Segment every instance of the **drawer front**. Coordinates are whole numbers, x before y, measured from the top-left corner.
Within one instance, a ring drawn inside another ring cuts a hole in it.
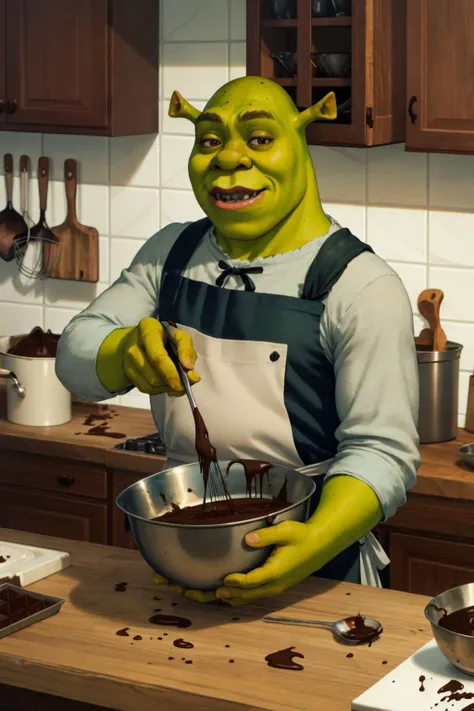
[[[107,499],[107,472],[104,465],[61,458],[19,452],[12,450],[0,450],[0,484],[4,484],[43,490],[55,493],[82,496],[99,499]]]
[[[97,503],[85,501],[66,496],[61,496],[0,486],[0,527],[75,540],[105,544],[107,543],[107,505],[103,503]]]

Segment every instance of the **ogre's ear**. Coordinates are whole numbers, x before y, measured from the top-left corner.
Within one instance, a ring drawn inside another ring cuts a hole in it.
[[[190,120],[194,125],[201,112],[184,99],[178,91],[174,91],[170,100],[168,115],[174,118],[184,118]]]
[[[316,104],[300,112],[295,118],[295,122],[298,129],[305,129],[311,122],[321,120],[334,120],[337,116],[337,109],[336,98],[334,92],[330,92]]]

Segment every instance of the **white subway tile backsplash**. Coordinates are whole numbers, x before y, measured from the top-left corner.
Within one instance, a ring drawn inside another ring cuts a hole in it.
[[[336,203],[323,203],[322,205],[325,212],[343,227],[347,227],[356,236],[363,241],[366,241],[366,210],[365,206],[359,205],[347,205]]]
[[[243,77],[247,75],[246,66],[246,43],[242,42],[233,42],[230,46],[230,61],[229,80],[231,80]]]
[[[474,269],[462,269],[438,267],[430,267],[429,272],[429,283],[430,287],[441,289],[444,293],[444,299],[441,308],[441,313],[443,318],[458,321],[463,321],[472,322],[474,311],[473,307],[474,301]]]
[[[187,136],[162,136],[161,147],[161,188],[191,189],[191,185],[188,173],[188,162],[194,143],[194,139]]]
[[[110,283],[112,283],[117,279],[118,279],[123,269],[128,268],[136,255],[146,241],[147,240],[129,239],[123,239],[115,237],[111,239],[110,252]]]
[[[429,154],[429,200],[430,208],[459,211],[465,210],[474,211],[474,156],[442,154]]]
[[[159,228],[159,195],[158,190],[127,187],[111,187],[111,231],[114,237],[150,238]]]
[[[38,160],[42,154],[42,134],[38,133],[18,132],[2,131],[1,136],[1,146],[0,175],[4,176],[4,168],[3,155],[7,153],[12,153],[14,164],[14,175],[19,176],[19,164],[21,155],[27,155],[30,159],[30,176],[36,176]],[[3,191],[4,185],[4,181],[0,181],[2,182],[0,194],[1,201],[4,202],[4,195]]]
[[[230,0],[230,39],[244,41],[246,40],[246,0]]]
[[[474,373],[474,323],[458,323],[450,321],[445,321],[442,317],[442,326],[446,333],[448,340],[461,344],[463,348],[461,355],[460,369]],[[441,313],[443,316],[444,307],[443,303],[441,306]]]
[[[169,100],[174,90],[178,90],[187,101],[198,100],[207,101],[215,91],[227,81],[228,71],[228,43],[214,43],[187,43],[163,44],[163,77],[162,96]]]
[[[474,213],[462,213],[433,210],[429,212],[429,262],[434,265],[459,265],[467,267],[474,267]]]
[[[0,302],[0,335],[19,335],[28,333],[34,328],[38,326],[43,327],[43,306],[28,304],[18,303]]]
[[[161,122],[161,132],[162,136],[168,134],[176,135],[177,134],[181,135],[194,136],[195,132],[194,124],[189,120],[181,118],[173,118],[168,115],[170,100],[168,99],[160,100]],[[204,108],[207,101],[202,101],[192,100],[191,104],[201,112]]]
[[[406,289],[412,305],[413,312],[418,312],[417,303],[418,297],[421,291],[427,288],[427,268],[425,265],[411,264],[396,262],[392,262],[387,260],[387,262],[400,277]]]
[[[97,185],[108,185],[109,180],[108,173],[108,141],[107,137],[73,135],[45,134],[43,140],[43,152],[50,160],[50,179],[64,181],[64,161],[71,158],[77,160],[77,176],[79,184],[86,183]]]
[[[30,278],[20,273],[15,259],[7,263],[0,259],[0,309],[4,307],[1,302],[16,302],[34,304],[43,304],[43,281]]]
[[[427,207],[427,154],[406,152],[403,144],[394,144],[385,146],[375,147],[368,150],[367,201],[369,205],[423,208]]]
[[[228,39],[228,3],[222,0],[186,0],[186,2],[164,2],[162,14],[162,40],[166,42],[183,41],[224,41]]]
[[[110,139],[110,181],[113,186],[155,187],[159,187],[159,154],[158,150],[159,138],[154,135],[141,135],[137,136],[116,137]]]
[[[79,222],[87,226],[95,227],[100,234],[105,235],[109,235],[109,186],[98,185],[82,184],[79,189],[78,214]]]
[[[60,334],[76,314],[80,313],[80,310],[57,308],[48,305],[45,309],[45,313],[44,328],[50,330],[56,334]]]
[[[44,289],[45,293],[45,304],[48,306],[54,306],[58,308],[64,308],[77,311],[81,311],[85,308],[101,293],[107,288],[107,284],[97,283],[91,283],[63,280],[48,279],[45,283]]]
[[[99,282],[107,284],[109,283],[109,237],[99,237]]]
[[[420,209],[416,209],[381,207],[368,206],[367,211],[367,240],[377,254],[384,259],[388,260],[412,262],[425,262],[427,254],[427,211]]]
[[[346,204],[350,205],[357,204],[366,204],[366,152],[361,149],[318,146],[309,146],[319,186],[321,200],[325,202]]]
[[[169,224],[176,221],[183,222],[201,219],[204,215],[192,191],[190,190],[175,190],[161,189],[161,222],[160,227],[163,228]]]

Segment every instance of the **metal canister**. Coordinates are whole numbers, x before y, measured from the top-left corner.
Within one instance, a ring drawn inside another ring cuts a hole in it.
[[[418,430],[421,444],[449,441],[457,437],[458,421],[458,398],[460,357],[463,346],[457,343],[448,341],[445,351],[417,350],[420,396]]]

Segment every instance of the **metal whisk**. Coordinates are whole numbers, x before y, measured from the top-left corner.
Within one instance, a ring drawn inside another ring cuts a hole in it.
[[[224,510],[232,511],[231,497],[228,491],[222,471],[217,460],[217,456],[216,451],[209,440],[208,434],[201,416],[188,378],[186,373],[179,362],[178,351],[173,339],[172,325],[166,321],[160,321],[167,334],[167,350],[177,369],[197,425],[197,418],[201,421],[208,451],[212,453],[209,464],[209,471],[207,477],[202,455],[198,450],[198,455],[204,477],[205,490],[204,493],[204,505],[209,504],[215,508],[218,502],[226,502],[226,506]]]

